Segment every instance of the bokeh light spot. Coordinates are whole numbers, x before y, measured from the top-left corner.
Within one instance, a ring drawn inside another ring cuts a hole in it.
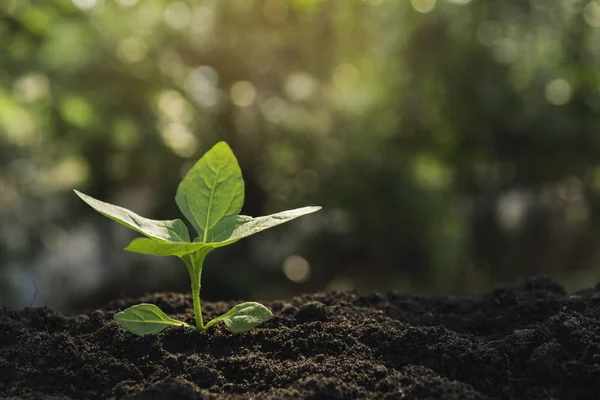
[[[261,104],[260,108],[266,120],[272,123],[277,123],[283,121],[288,111],[288,107],[285,101],[278,97],[270,97]]]
[[[132,148],[139,144],[141,140],[141,136],[137,126],[132,119],[125,118],[119,118],[114,121],[111,136],[112,142],[117,148],[125,150]]]
[[[72,0],[73,5],[78,8],[82,10],[89,10],[93,8],[97,4],[97,0]]]
[[[157,104],[162,117],[173,122],[188,122],[191,118],[191,113],[188,111],[189,105],[185,100],[180,93],[174,90],[168,90],[159,94]]]
[[[286,94],[291,100],[298,101],[302,101],[307,100],[317,92],[319,85],[318,81],[313,77],[307,73],[297,72],[289,75],[284,84],[284,90]]]
[[[171,49],[166,49],[160,56],[158,64],[161,72],[162,73],[173,78],[179,82],[185,78],[186,70],[181,58],[177,52]]]
[[[89,166],[87,162],[83,157],[75,156],[70,156],[58,161],[58,163],[51,168],[49,172],[49,176],[45,176],[52,184],[53,189],[68,189],[79,186],[87,180],[89,175]]]
[[[34,73],[32,74],[26,75],[18,79],[13,86],[13,93],[16,99],[25,103],[33,103],[47,97],[50,92],[50,83],[47,77],[42,74]]]
[[[175,29],[183,29],[189,24],[191,16],[191,12],[189,8],[186,3],[180,2],[173,2],[166,7],[164,14],[164,19],[166,23],[170,26]]]
[[[131,7],[135,6],[138,2],[138,0],[116,0],[118,4],[124,7]]]
[[[252,105],[256,97],[256,90],[254,86],[251,82],[247,81],[238,81],[231,87],[230,94],[231,102],[235,105],[239,107],[247,107]]]
[[[483,21],[478,25],[477,32],[477,38],[479,42],[486,46],[493,46],[499,43],[502,36],[502,28],[500,24],[494,21]]]
[[[547,84],[545,90],[545,97],[548,102],[554,105],[563,105],[569,102],[571,98],[572,94],[572,89],[570,83],[564,79],[555,79]]]
[[[212,107],[216,105],[219,100],[220,92],[217,86],[219,78],[217,72],[212,67],[206,66],[200,66],[193,70],[188,76],[186,84],[188,92],[193,99],[200,104],[206,107]]]
[[[95,116],[94,111],[90,103],[85,98],[78,96],[68,96],[62,100],[59,107],[60,112],[64,119],[71,124],[78,127],[87,127],[93,123]]]
[[[311,267],[307,260],[300,256],[296,255],[293,255],[286,258],[283,264],[283,271],[285,276],[290,280],[296,283],[303,283],[309,280],[311,273]]]
[[[508,231],[517,229],[521,226],[531,199],[529,195],[515,190],[513,190],[501,196],[497,203],[496,210],[496,217],[499,224]]]
[[[333,82],[337,88],[342,89],[351,89],[359,83],[360,79],[360,73],[358,69],[353,65],[348,63],[338,65],[334,70],[333,75]]]
[[[327,288],[328,290],[337,291],[346,291],[354,289],[356,286],[352,279],[348,277],[344,276],[339,276],[334,279],[328,283]]]
[[[502,64],[510,64],[515,62],[518,58],[520,54],[518,44],[513,39],[509,38],[503,38],[496,43],[493,54],[496,61]]]
[[[124,39],[120,42],[117,49],[117,54],[119,58],[126,62],[132,64],[141,61],[145,58],[147,51],[147,47],[145,42],[140,38],[135,36]]]
[[[7,139],[12,144],[23,147],[30,146],[34,143],[39,140],[39,131],[35,119],[27,109],[19,107],[16,104],[4,101],[0,96],[0,135]]]
[[[206,6],[199,6],[195,7],[192,13],[192,23],[191,27],[193,31],[201,35],[207,34],[212,31],[214,27],[215,19],[214,11],[210,8]]]
[[[596,0],[591,0],[585,7],[583,11],[583,16],[588,25],[592,27],[600,27],[600,6]]]
[[[436,0],[411,0],[411,4],[414,9],[418,12],[423,13],[428,13],[432,11],[435,7],[436,5]]]
[[[161,127],[160,131],[163,142],[172,152],[181,157],[186,158],[193,156],[195,154],[198,147],[198,143],[197,139],[190,131],[186,125],[174,123],[167,123]]]
[[[414,170],[418,185],[423,188],[430,189],[442,189],[446,188],[451,184],[452,178],[451,170],[444,165],[439,159],[431,155],[421,154],[416,156],[414,162]]]

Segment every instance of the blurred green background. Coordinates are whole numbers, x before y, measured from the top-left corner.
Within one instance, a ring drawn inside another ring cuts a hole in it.
[[[147,257],[121,251],[135,234],[94,212],[72,193],[73,188],[157,220],[180,217],[173,200],[178,182],[190,166],[218,140],[228,141],[239,159],[246,182],[247,199],[242,213],[256,216],[304,205],[323,205],[322,211],[212,253],[207,260],[202,295],[207,299],[267,299],[326,289],[400,290],[436,294],[480,291],[545,272],[575,290],[600,280],[600,4],[594,0],[237,0],[1,0],[0,5],[0,301],[11,308],[42,303],[65,311],[98,306],[111,299],[154,291],[189,291],[188,275],[176,258]]]

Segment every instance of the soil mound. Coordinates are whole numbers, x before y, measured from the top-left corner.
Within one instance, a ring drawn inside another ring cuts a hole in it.
[[[301,399],[578,399],[600,399],[600,285],[568,296],[561,285],[543,277],[537,277],[518,288],[499,289],[485,295],[464,297],[423,297],[397,293],[361,295],[355,292],[313,294],[265,304],[274,312],[274,318],[255,330],[242,334],[232,334],[219,326],[205,334],[182,328],[168,329],[157,335],[138,337],[120,329],[111,318],[116,311],[141,302],[154,303],[167,313],[193,323],[191,296],[168,293],[157,294],[114,302],[95,312],[67,317],[46,308],[31,308],[18,311],[0,310],[0,397],[26,399]],[[203,310],[208,317],[224,312],[235,303],[206,303]]]

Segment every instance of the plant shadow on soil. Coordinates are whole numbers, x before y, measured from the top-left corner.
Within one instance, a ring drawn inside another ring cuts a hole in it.
[[[65,317],[47,308],[30,308],[18,311],[0,310],[0,395],[6,398],[99,399],[115,398],[148,399],[455,399],[600,399],[600,285],[568,296],[562,286],[544,277],[536,277],[517,288],[499,289],[481,296],[457,297],[424,297],[395,293],[361,295],[357,292],[321,293],[266,304],[274,313],[273,319],[246,334],[231,334],[221,325],[205,334],[184,328],[170,328],[160,334],[138,337],[119,328],[112,319],[116,311],[141,302],[154,303],[167,313],[192,322],[191,296],[170,293],[150,295],[139,299],[119,300],[91,313]],[[205,304],[205,315],[212,316],[224,312],[234,303]]]

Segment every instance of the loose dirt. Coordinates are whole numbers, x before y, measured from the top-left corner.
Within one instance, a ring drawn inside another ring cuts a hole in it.
[[[481,296],[459,297],[423,297],[397,293],[362,295],[354,292],[314,294],[266,304],[273,310],[274,318],[257,329],[244,334],[231,334],[221,326],[206,334],[175,327],[156,335],[137,337],[119,328],[112,319],[116,311],[140,302],[154,303],[167,313],[192,323],[191,296],[168,293],[117,301],[90,313],[67,317],[46,308],[31,308],[18,311],[0,310],[0,397],[25,399],[442,399],[554,399],[569,400],[600,399],[600,285],[568,296],[562,286],[545,277],[530,279],[523,287],[496,290]],[[228,310],[233,303],[204,304],[205,316],[210,317]]]

